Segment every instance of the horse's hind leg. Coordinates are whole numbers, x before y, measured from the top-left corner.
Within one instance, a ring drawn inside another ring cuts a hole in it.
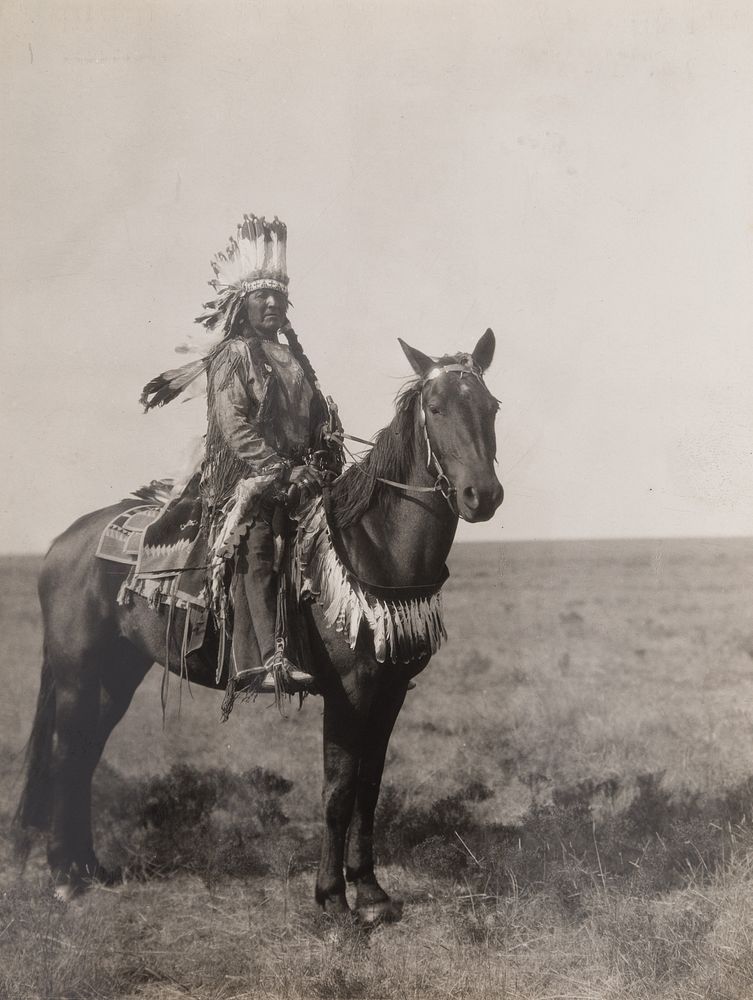
[[[52,761],[52,799],[51,822],[47,856],[55,881],[61,884],[79,881],[96,868],[91,831],[91,779],[99,755],[95,752],[99,714],[100,684],[98,664],[86,656],[74,663],[56,657],[53,663],[55,682],[56,714]]]
[[[77,663],[58,661],[55,665],[56,721],[52,768],[53,792],[51,832],[48,844],[48,860],[63,897],[75,892],[84,882],[104,875],[94,852],[91,821],[91,795],[93,774],[110,733],[125,712],[135,691],[151,664],[122,639],[115,640],[81,657]]]

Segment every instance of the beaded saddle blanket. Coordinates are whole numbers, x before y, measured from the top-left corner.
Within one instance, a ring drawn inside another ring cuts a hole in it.
[[[118,603],[128,604],[134,594],[144,597],[152,608],[168,605],[186,610],[184,652],[191,652],[201,647],[205,638],[209,615],[209,606],[207,582],[208,546],[206,536],[200,529],[198,479],[193,490],[188,488],[177,497],[163,502],[140,503],[117,515],[107,524],[100,537],[95,556],[101,559],[131,566],[118,594]]]
[[[162,506],[139,504],[119,514],[109,522],[99,539],[96,556],[107,561],[131,565],[136,565],[138,560],[140,545],[145,528],[157,518],[162,510]]]

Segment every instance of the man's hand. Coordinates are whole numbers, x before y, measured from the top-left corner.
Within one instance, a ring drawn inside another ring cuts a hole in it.
[[[311,465],[302,465],[293,467],[290,473],[284,504],[291,514],[298,508],[301,503],[307,501],[320,493],[323,480],[320,472]]]
[[[344,440],[344,434],[342,430],[334,431],[324,430],[322,434],[322,439],[325,444],[330,445],[334,445],[340,448],[343,446]]]
[[[289,483],[296,485],[301,489],[312,494],[318,492],[321,488],[323,480],[321,473],[311,465],[302,465],[293,467],[289,477]]]

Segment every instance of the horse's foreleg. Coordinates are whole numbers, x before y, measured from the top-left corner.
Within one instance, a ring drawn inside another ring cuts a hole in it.
[[[364,718],[355,710],[342,690],[325,696],[324,721],[324,774],[323,795],[324,829],[322,837],[321,856],[316,886],[316,900],[327,913],[337,916],[347,915],[350,911],[346,897],[344,870],[345,837],[350,822],[356,795],[356,784]]]
[[[387,749],[393,728],[403,704],[407,688],[407,681],[383,689],[374,701],[365,734],[357,781],[355,804],[348,836],[346,876],[348,881],[355,884],[357,892],[356,907],[360,918],[368,923],[399,919],[401,908],[397,907],[378,883],[374,870],[373,839],[374,819],[381,783]]]

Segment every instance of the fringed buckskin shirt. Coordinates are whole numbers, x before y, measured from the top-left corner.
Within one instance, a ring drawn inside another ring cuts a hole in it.
[[[278,472],[282,481],[292,464],[302,462],[305,450],[314,445],[326,415],[326,405],[309,383],[300,364],[287,345],[263,339],[257,340],[256,358],[264,357],[263,371],[256,370],[248,343],[243,337],[229,341],[212,360],[208,369],[208,415],[205,466],[201,482],[206,503],[217,509],[231,498],[240,479]]]

